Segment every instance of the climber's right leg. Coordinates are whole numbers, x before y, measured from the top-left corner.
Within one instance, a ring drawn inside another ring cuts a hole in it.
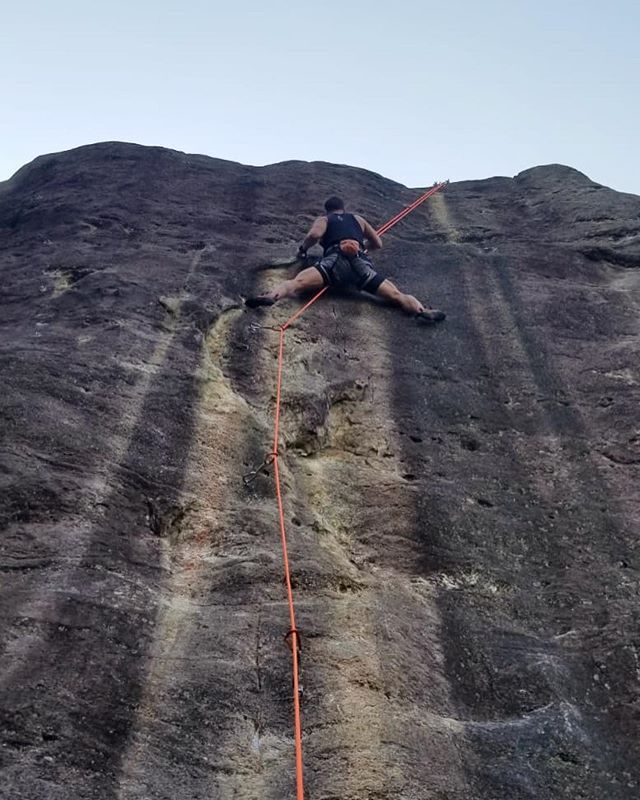
[[[406,312],[416,317],[419,322],[435,322],[444,320],[446,316],[444,312],[434,309],[428,309],[414,296],[401,292],[390,280],[386,279],[378,286],[376,294],[382,298],[401,308]]]

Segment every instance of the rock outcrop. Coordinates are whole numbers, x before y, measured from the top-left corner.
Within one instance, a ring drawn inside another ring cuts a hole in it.
[[[327,295],[291,330],[287,343],[283,431],[285,502],[303,653],[305,771],[309,799],[625,800],[640,797],[640,657],[638,543],[640,512],[640,197],[615,193],[567,167],[547,165],[507,178],[452,184],[389,233],[377,265],[404,288],[448,311],[448,322],[428,330],[364,297]],[[265,469],[248,488],[242,479],[269,451],[277,335],[269,326],[286,318],[295,304],[249,313],[239,298],[276,282],[287,271],[267,267],[294,250],[326,195],[337,193],[379,225],[418,194],[377,175],[345,166],[296,162],[257,168],[155,148],[107,142],[37,159],[0,187],[0,404],[3,444],[0,454],[1,797],[26,800],[278,799],[293,796],[290,656],[282,638],[288,627],[272,480]]]

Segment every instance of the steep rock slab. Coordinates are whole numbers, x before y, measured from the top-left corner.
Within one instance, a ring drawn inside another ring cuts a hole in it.
[[[378,265],[405,287],[447,309],[447,324],[425,332],[394,311],[357,298],[328,295],[288,335],[283,438],[286,503],[304,652],[303,666],[306,775],[311,797],[628,798],[637,797],[638,628],[638,336],[640,199],[599,187],[574,170],[558,166],[532,169],[516,177],[454,184],[388,234]],[[289,656],[282,642],[286,619],[272,485],[263,474],[246,490],[241,479],[268,450],[276,334],[262,326],[287,317],[287,308],[250,315],[238,299],[279,277],[260,268],[293,249],[324,196],[337,191],[379,224],[416,194],[369,172],[331,165],[292,162],[259,169],[171,151],[110,143],[37,159],[0,188],[3,287],[0,356],[5,388],[2,401],[2,714],[4,796],[67,798],[283,797],[293,788]]]

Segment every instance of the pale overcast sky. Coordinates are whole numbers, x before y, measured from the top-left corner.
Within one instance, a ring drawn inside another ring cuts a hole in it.
[[[259,165],[292,159],[333,161],[364,167],[411,186],[430,185],[436,178],[456,180],[514,174],[533,165],[556,162],[571,165],[613,188],[640,194],[639,122],[640,116],[640,5],[636,0],[485,0],[397,0],[388,3],[287,0],[217,2],[213,0],[112,0],[106,4],[75,0],[6,2],[0,18],[0,181],[37,155],[98,141],[119,140],[158,145]]]

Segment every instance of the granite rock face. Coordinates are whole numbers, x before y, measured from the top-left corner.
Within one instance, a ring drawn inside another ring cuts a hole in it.
[[[623,800],[640,797],[640,654],[638,537],[640,530],[640,197],[615,193],[567,167],[547,165],[514,177],[452,184],[388,233],[376,264],[400,286],[449,312],[447,322],[430,330],[365,297],[328,294],[287,335],[282,447],[285,503],[303,654],[302,666],[305,775],[309,799]],[[279,799],[294,794],[290,656],[283,641],[288,625],[272,478],[264,468],[248,488],[242,479],[270,449],[277,335],[270,327],[284,321],[297,304],[249,312],[240,297],[270,286],[289,272],[268,266],[292,253],[327,195],[338,194],[379,225],[419,194],[370,172],[331,164],[292,162],[257,168],[155,148],[106,142],[38,159],[0,186],[0,415],[0,642],[0,797],[27,800]]]

